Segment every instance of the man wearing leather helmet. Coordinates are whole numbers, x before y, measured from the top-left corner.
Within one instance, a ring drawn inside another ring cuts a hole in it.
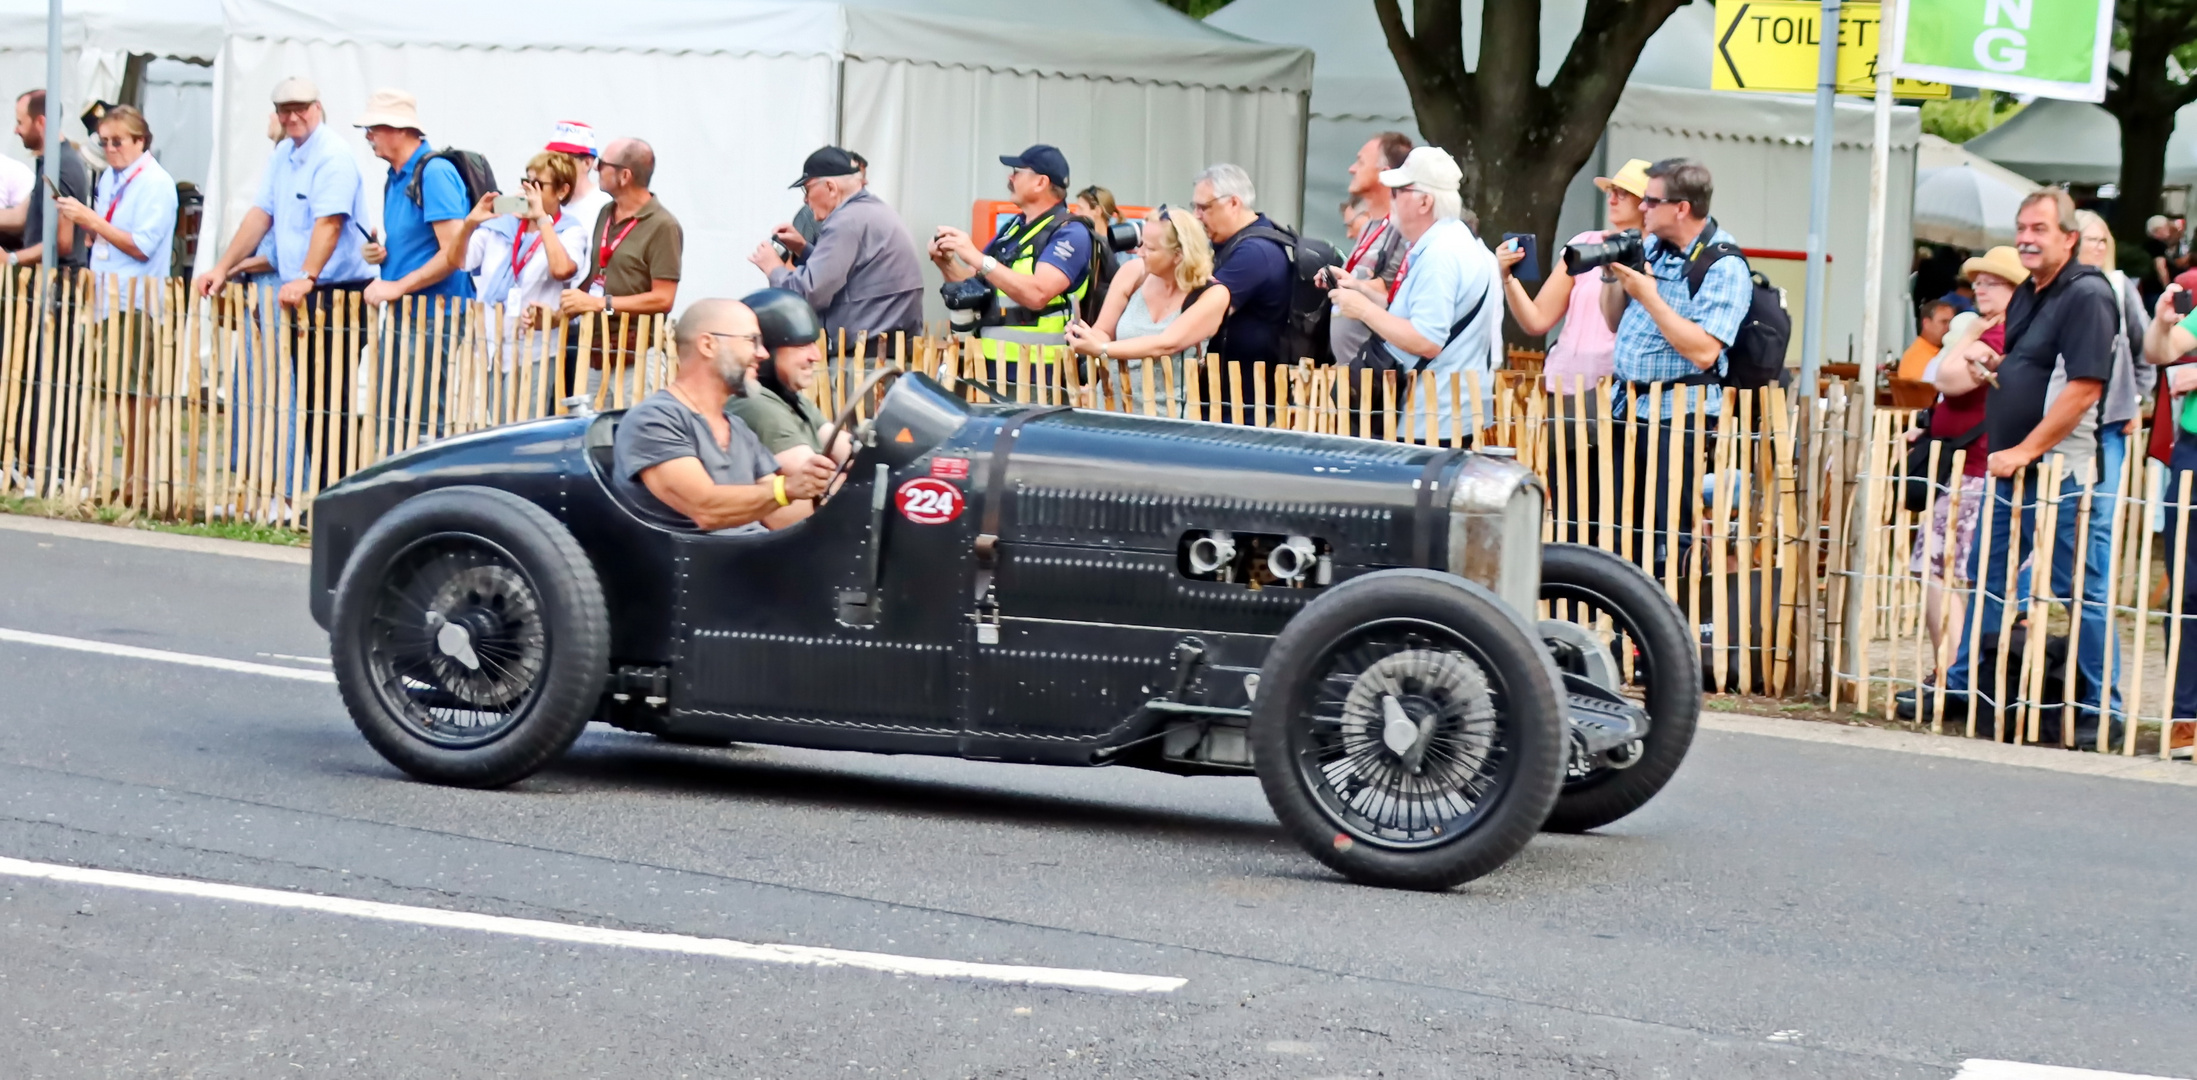
[[[726,411],[746,423],[783,466],[794,467],[831,445],[834,462],[844,460],[849,449],[846,438],[835,438],[831,421],[808,397],[806,391],[814,384],[822,354],[818,342],[822,324],[810,303],[791,291],[772,288],[757,291],[741,299],[756,315],[764,348],[769,350],[770,358],[755,365],[744,396],[730,398]]]

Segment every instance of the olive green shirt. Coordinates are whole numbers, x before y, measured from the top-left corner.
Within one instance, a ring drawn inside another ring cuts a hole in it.
[[[618,220],[615,202],[604,204],[589,236],[590,260],[587,283],[602,285],[602,294],[612,297],[636,295],[649,292],[655,280],[679,281],[682,275],[683,231],[677,219],[652,196],[630,219]],[[606,247],[611,253],[606,267],[604,258]]]
[[[798,410],[778,394],[765,387],[751,383],[746,396],[728,399],[726,412],[744,422],[774,455],[796,445],[803,445],[821,454],[824,450],[818,429],[829,422],[808,398],[797,395]]]

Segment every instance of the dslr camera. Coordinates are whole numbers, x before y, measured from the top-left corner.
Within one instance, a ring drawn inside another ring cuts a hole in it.
[[[1576,275],[1611,264],[1621,264],[1637,271],[1644,270],[1643,234],[1637,229],[1628,229],[1606,237],[1602,242],[1566,245],[1562,251],[1562,258],[1568,274]]]
[[[995,291],[993,287],[980,278],[973,277],[959,281],[948,281],[941,284],[940,293],[943,304],[949,311],[981,312],[989,308]]]

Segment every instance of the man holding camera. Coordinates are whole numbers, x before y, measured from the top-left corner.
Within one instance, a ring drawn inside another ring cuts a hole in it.
[[[941,290],[948,308],[958,315],[974,312],[982,355],[989,361],[1014,360],[1029,351],[1039,363],[1049,364],[1064,350],[1065,332],[1089,286],[1095,241],[1087,225],[1066,211],[1069,165],[1057,147],[1040,144],[999,160],[1011,169],[1007,185],[1019,212],[981,252],[964,229],[940,225],[928,251],[947,282]]]
[[[794,187],[802,188],[807,207],[822,224],[803,264],[796,270],[769,239],[757,245],[749,260],[766,274],[771,287],[796,293],[816,308],[829,338],[875,336],[867,351],[869,355],[883,355],[894,333],[920,331],[922,280],[914,244],[897,214],[866,188],[860,167],[846,150],[828,146],[810,154]]]
[[[1635,522],[1654,516],[1653,554],[1659,566],[1667,556],[1671,532],[1689,533],[1693,519],[1696,476],[1707,453],[1707,418],[1721,411],[1718,384],[1725,369],[1725,351],[1736,339],[1754,298],[1749,270],[1732,237],[1708,216],[1714,181],[1707,167],[1692,159],[1674,158],[1651,164],[1641,207],[1644,235],[1621,233],[1600,244],[1602,280],[1622,287],[1602,290],[1601,311],[1615,334],[1613,417],[1626,421],[1616,435],[1633,443]],[[1668,522],[1671,489],[1677,489],[1678,521]],[[1658,401],[1648,394],[1654,383],[1665,387]],[[1645,483],[1652,467],[1656,484]]]

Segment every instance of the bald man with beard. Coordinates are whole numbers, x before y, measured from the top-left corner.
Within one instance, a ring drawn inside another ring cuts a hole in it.
[[[680,366],[672,382],[627,411],[615,435],[612,483],[644,519],[671,528],[697,527],[710,532],[747,533],[784,527],[809,516],[835,469],[832,459],[819,455],[784,469],[750,429],[724,411],[728,399],[745,393],[747,368],[769,359],[754,312],[743,304],[726,298],[697,301],[678,321],[675,337]]]

